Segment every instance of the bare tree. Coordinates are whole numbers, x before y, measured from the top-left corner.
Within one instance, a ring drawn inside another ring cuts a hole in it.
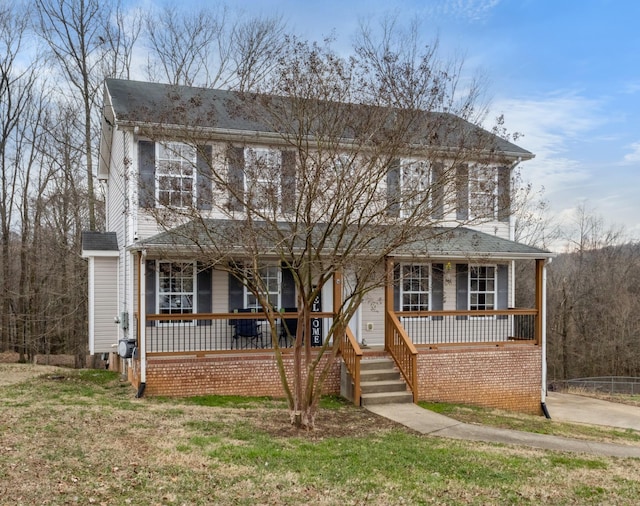
[[[191,86],[195,85],[205,87],[218,85],[221,78],[227,73],[233,27],[229,26],[227,9],[223,7],[216,10],[205,8],[198,10],[180,10],[174,6],[166,6],[159,11],[149,13],[145,19],[145,34],[149,48],[154,57],[148,61],[147,75],[150,80]]]
[[[12,250],[12,242],[19,236],[17,232],[20,226],[20,210],[26,206],[25,195],[29,188],[28,183],[23,174],[25,163],[29,165],[28,157],[24,154],[33,138],[32,120],[37,111],[33,110],[37,90],[38,59],[26,66],[21,62],[25,56],[24,44],[29,35],[28,19],[24,10],[12,5],[5,5],[0,10],[0,191],[0,209],[2,280],[2,349],[7,348],[16,334],[15,319],[10,316],[15,314],[16,293],[20,288],[14,284],[15,274],[20,269]]]
[[[214,9],[204,8],[197,11],[186,11],[170,6],[149,13],[145,19],[145,36],[150,53],[147,63],[147,77],[150,81],[193,86],[241,89],[245,91],[254,89],[261,80],[266,77],[275,65],[274,57],[282,46],[285,26],[281,16],[253,17],[231,11],[223,4]]]
[[[265,125],[271,153],[235,145],[207,156],[212,162],[206,171],[212,186],[211,204],[213,215],[226,217],[225,224],[209,222],[210,212],[166,199],[152,213],[176,241],[197,247],[202,261],[235,277],[252,293],[271,326],[276,358],[294,425],[314,427],[318,400],[349,323],[366,295],[386,284],[385,259],[399,248],[415,246],[416,257],[426,253],[425,241],[443,239],[444,230],[433,226],[455,210],[456,169],[461,163],[473,161],[488,166],[501,161],[492,136],[483,134],[453,112],[469,117],[476,89],[460,101],[454,95],[457,76],[449,73],[452,67],[440,65],[439,55],[430,46],[421,51],[414,43],[376,46],[373,35],[365,31],[363,44],[356,47],[353,57],[342,58],[333,51],[329,42],[315,45],[290,36],[271,58],[275,61],[274,71],[258,85],[261,94],[243,93],[228,96],[227,105],[237,119]],[[264,274],[265,260],[281,265],[291,277],[297,297],[298,322],[293,355],[293,374],[288,376],[278,344],[276,325],[280,314],[270,298],[270,289]],[[335,282],[336,305],[334,316],[323,345],[312,350],[310,328],[314,302],[331,282]],[[415,184],[400,185],[400,178],[415,178]],[[477,222],[494,218],[478,212]],[[199,146],[203,138],[193,137],[189,142]],[[472,222],[468,217],[460,217],[458,224]],[[184,110],[173,99],[172,110]],[[163,135],[149,130],[145,135]],[[402,76],[401,84],[391,76]]]
[[[75,101],[78,96],[82,107],[83,121],[80,126],[83,130],[88,200],[89,229],[96,230],[96,201],[93,176],[93,118],[95,102],[100,95],[98,91],[102,84],[103,76],[98,72],[108,49],[105,28],[108,24],[111,11],[110,4],[96,0],[35,0],[38,31],[47,43],[66,80],[74,94],[68,98]],[[63,86],[57,92],[65,92]],[[110,40],[115,39],[111,33]]]
[[[143,26],[144,21],[142,11],[136,8],[128,11],[124,10],[122,4],[120,0],[114,5],[111,19],[105,20],[104,35],[105,43],[109,48],[103,60],[104,67],[99,74],[104,76],[127,79],[132,78],[131,67],[135,48]]]

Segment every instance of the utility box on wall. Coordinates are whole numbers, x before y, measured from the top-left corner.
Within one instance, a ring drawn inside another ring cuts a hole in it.
[[[118,355],[122,358],[130,358],[133,356],[136,345],[136,340],[132,339],[120,339],[118,345]]]
[[[128,330],[129,326],[129,313],[125,311],[121,313],[120,319],[120,323],[122,330]]]

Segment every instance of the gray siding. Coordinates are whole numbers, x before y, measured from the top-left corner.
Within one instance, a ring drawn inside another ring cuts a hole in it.
[[[118,336],[118,326],[114,323],[114,319],[118,314],[118,285],[117,281],[118,267],[118,257],[95,257],[94,262],[94,280],[93,289],[94,311],[93,320],[94,330],[93,353],[104,353],[117,351],[112,345],[117,344]]]

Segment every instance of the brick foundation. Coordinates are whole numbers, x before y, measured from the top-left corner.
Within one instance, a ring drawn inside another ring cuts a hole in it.
[[[418,357],[419,400],[477,405],[535,414],[541,414],[541,347],[526,345],[508,345],[497,347],[444,347],[434,350],[420,349]]]
[[[157,356],[148,358],[145,395],[183,396],[206,395],[234,395],[284,397],[284,393],[273,353],[246,353],[244,354],[221,354],[202,357],[188,356]],[[340,360],[336,360],[324,384],[323,394],[338,394],[340,390]],[[287,376],[291,379],[293,372],[293,355],[286,353],[283,357]]]
[[[438,349],[419,349],[418,362],[419,400],[469,404],[537,414],[541,412],[540,402],[541,376],[541,350],[539,346],[523,345],[509,345],[497,347],[442,347]],[[284,394],[273,354],[268,352],[235,354],[214,354],[203,357],[190,356],[153,356],[148,358],[145,395],[182,396],[205,395],[237,395],[283,397]],[[340,394],[340,369],[341,359],[337,359],[323,387],[324,394]],[[139,363],[135,360],[128,372],[129,380],[137,387],[140,379]],[[288,378],[292,377],[293,359],[292,354],[284,354],[284,360]]]

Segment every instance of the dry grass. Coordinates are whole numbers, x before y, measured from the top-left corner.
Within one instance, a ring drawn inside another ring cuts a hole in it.
[[[65,504],[239,504],[389,505],[395,504],[636,504],[640,493],[640,461],[557,453],[519,447],[455,441],[418,435],[370,413],[344,404],[322,410],[318,420],[319,429],[311,433],[297,431],[289,425],[287,411],[279,401],[258,400],[221,407],[201,406],[187,400],[135,399],[132,387],[105,371],[44,371],[46,375],[0,387],[0,505]]]

